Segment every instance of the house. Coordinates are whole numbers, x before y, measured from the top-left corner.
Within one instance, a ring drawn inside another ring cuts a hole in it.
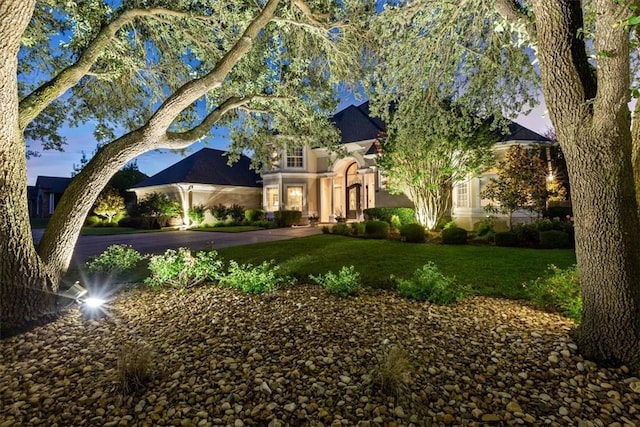
[[[43,176],[38,176],[36,180],[35,189],[31,190],[35,197],[35,208],[32,212],[32,216],[40,218],[46,218],[51,216],[60,198],[70,183],[72,178]]]
[[[250,169],[250,159],[244,156],[230,167],[223,151],[205,148],[133,187],[139,200],[154,192],[162,192],[181,202],[185,213],[192,206],[201,204],[208,208],[220,203],[226,205],[238,204],[248,208],[262,207],[267,213],[282,210],[300,210],[304,219],[316,215],[320,222],[334,222],[336,217],[344,217],[349,220],[364,220],[364,209],[379,207],[412,207],[413,203],[407,196],[389,193],[383,172],[375,165],[379,154],[377,141],[385,129],[385,123],[370,115],[369,102],[356,106],[352,105],[335,114],[331,119],[342,135],[340,142],[346,156],[339,156],[325,148],[297,147],[282,151],[270,166],[262,171],[262,177]],[[485,219],[488,215],[484,208],[493,201],[482,199],[480,194],[495,173],[490,169],[478,177],[471,176],[453,186],[451,217],[462,227],[471,229],[474,223]],[[509,147],[518,144],[534,147],[552,147],[552,141],[518,124],[511,122],[506,133],[500,134],[494,150],[498,159]],[[516,211],[513,216],[513,223],[527,221],[536,216],[528,211]],[[493,214],[498,221],[507,222],[505,215]]]
[[[324,148],[298,147],[282,152],[275,166],[263,172],[263,206],[266,211],[275,211],[280,209],[301,210],[304,217],[318,215],[320,222],[333,222],[338,215],[354,220],[362,220],[364,209],[376,207],[409,207],[414,205],[406,196],[390,194],[386,189],[384,173],[375,165],[378,154],[376,142],[385,128],[384,122],[369,115],[369,104],[366,102],[358,106],[352,105],[335,114],[331,120],[341,133],[341,144],[347,155],[341,158]],[[471,229],[473,224],[486,218],[488,213],[483,208],[492,201],[481,199],[480,192],[495,174],[490,170],[479,177],[470,177],[454,186],[452,217],[460,226]],[[511,123],[507,133],[501,135],[495,149],[498,158],[513,144],[535,146],[552,144],[550,140],[516,123]],[[529,211],[517,211],[513,217],[515,222],[529,220],[532,215]],[[506,216],[495,214],[498,220],[506,221]]]
[[[228,159],[224,151],[208,148],[204,148],[197,152],[141,182],[133,186],[130,190],[136,193],[137,200],[141,200],[151,193],[163,193],[176,200],[180,201],[184,212],[183,220],[185,224],[189,224],[188,213],[189,208],[198,205],[204,205],[207,209],[219,204],[229,206],[236,204],[249,208],[260,208],[262,204],[262,186],[260,182],[260,176],[250,168],[251,160],[243,155],[231,166],[227,164]],[[205,221],[213,219],[210,217],[205,217]]]

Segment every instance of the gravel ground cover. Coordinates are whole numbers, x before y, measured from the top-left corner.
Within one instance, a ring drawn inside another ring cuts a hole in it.
[[[317,286],[298,286],[255,297],[215,286],[184,291],[138,289],[119,293],[107,317],[83,321],[75,308],[58,320],[24,334],[0,341],[0,425],[82,426],[157,425],[200,426],[282,426],[529,425],[640,426],[640,381],[625,369],[604,369],[580,358],[568,333],[576,326],[563,317],[538,311],[516,301],[476,297],[445,307],[399,298],[393,291],[365,290],[356,297],[342,299],[328,295]],[[140,389],[123,392],[118,378],[124,357],[152,352],[148,368],[152,376]]]

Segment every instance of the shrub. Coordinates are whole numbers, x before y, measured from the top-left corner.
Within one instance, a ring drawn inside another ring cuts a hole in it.
[[[136,215],[140,216],[157,217],[160,222],[161,226],[165,226],[164,224],[169,218],[182,215],[182,209],[180,203],[165,194],[156,192],[148,195],[139,203],[134,211]]]
[[[231,220],[240,223],[245,219],[245,208],[242,206],[237,204],[233,204],[229,209],[228,207],[228,214],[231,218]]]
[[[514,227],[512,231],[516,234],[517,238],[517,245],[525,247],[539,247],[539,232],[538,227],[536,223],[531,223],[529,224],[519,224]]]
[[[142,389],[153,379],[152,364],[152,354],[151,349],[147,346],[139,344],[129,344],[124,346],[118,356],[116,374],[116,381],[120,392],[125,395]]]
[[[331,232],[331,228],[329,226],[325,225],[321,228],[322,233],[325,234],[330,234]]]
[[[467,232],[466,230],[456,226],[445,226],[441,233],[442,243],[447,244],[466,244],[467,240]]]
[[[261,209],[247,209],[244,213],[244,217],[246,221],[252,223],[260,221],[265,220],[265,211]]]
[[[474,224],[474,229],[476,237],[481,237],[481,238],[489,236],[493,236],[495,234],[494,223],[493,218],[488,218],[478,222]]]
[[[197,225],[201,224],[204,220],[205,213],[206,209],[205,206],[200,204],[201,205],[195,205],[188,210],[188,216],[190,221]]]
[[[350,224],[351,230],[351,234],[354,236],[361,236],[365,235],[365,223],[363,222],[355,222]]]
[[[495,233],[494,238],[496,246],[501,246],[512,247],[517,245],[518,241],[518,236],[514,232],[508,231],[503,232],[499,232]]]
[[[401,296],[421,300],[425,300],[440,305],[448,304],[464,298],[468,292],[466,287],[458,284],[455,279],[444,276],[431,261],[422,267],[416,270],[411,278],[407,280],[403,279],[396,279],[398,292]]]
[[[581,321],[582,311],[582,302],[580,294],[579,277],[577,266],[575,265],[566,269],[559,269],[551,264],[548,274],[544,277],[540,277],[523,285],[526,293],[531,301],[538,307],[542,309],[558,312],[572,319],[577,322]]]
[[[121,277],[134,271],[139,263],[146,257],[130,246],[126,245],[112,245],[99,255],[89,258],[85,264],[86,271],[93,274],[110,275],[114,275],[117,277]]]
[[[369,221],[365,222],[365,236],[369,238],[378,239],[385,239],[389,236],[390,227],[389,223],[383,221],[379,221],[373,220],[375,221]]]
[[[227,207],[225,205],[221,204],[217,204],[210,209],[212,215],[215,219],[215,220],[219,222],[223,222],[226,221],[228,214],[229,216],[229,211]]]
[[[336,274],[330,271],[323,275],[314,276],[313,274],[309,276],[310,279],[324,288],[328,292],[343,297],[347,297],[357,292],[361,287],[360,274],[356,271],[353,265],[349,267],[343,266]]]
[[[550,249],[569,248],[569,236],[566,232],[558,230],[549,230],[540,232],[540,245],[544,248]]]
[[[97,226],[103,222],[102,218],[99,217],[94,215],[89,215],[85,220],[85,225],[90,227]]]
[[[251,225],[267,229],[272,227],[273,225],[274,224],[270,221],[265,219],[261,219],[263,220],[254,221],[249,224]]]
[[[219,280],[223,269],[223,264],[216,251],[199,251],[194,254],[187,248],[180,248],[177,250],[168,249],[163,255],[155,255],[150,257],[149,268],[151,275],[144,282],[151,287],[157,287],[165,285],[184,288],[197,285],[205,281],[213,282]]]
[[[229,264],[228,273],[219,279],[221,285],[241,290],[246,293],[258,294],[272,291],[278,286],[288,281],[288,278],[280,276],[278,272],[279,266],[274,264],[273,260],[269,262],[265,261],[259,265],[255,266],[250,264],[239,265],[237,262],[232,260]]]
[[[392,217],[396,215],[400,226],[405,224],[416,223],[415,210],[412,208],[368,208],[363,211],[365,219],[366,221],[374,220],[385,221],[391,225],[393,221]]]
[[[334,225],[333,225],[331,229],[331,233],[333,234],[340,235],[345,235],[347,236],[351,235],[351,228],[345,223],[338,223]]]
[[[278,227],[290,227],[294,225],[298,225],[301,221],[302,213],[301,211],[291,210],[282,210],[276,211],[274,213],[275,220]]]
[[[408,224],[404,225],[400,228],[400,232],[401,240],[406,242],[413,243],[424,243],[425,239],[425,230],[423,226],[419,224],[415,223],[413,224]]]

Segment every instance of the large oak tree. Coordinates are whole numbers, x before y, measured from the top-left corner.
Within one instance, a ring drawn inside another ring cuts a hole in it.
[[[640,105],[630,112],[629,102],[637,96],[638,24],[640,19],[634,16],[640,2],[628,0],[416,0],[382,12],[375,34],[386,60],[376,62],[371,72],[375,103],[384,106],[414,91],[428,87],[441,97],[467,105],[470,113],[490,115],[521,112],[541,87],[548,111],[568,166],[576,230],[576,249],[583,302],[583,318],[576,336],[582,355],[602,363],[614,365],[627,364],[637,370],[640,366],[640,228],[636,193],[640,195]]]
[[[336,134],[325,118],[335,105],[333,85],[341,76],[341,70],[351,69],[351,56],[346,53],[351,33],[342,18],[351,11],[349,2],[314,0],[217,1],[213,0],[125,0],[119,1],[7,0],[0,2],[0,195],[0,328],[5,331],[54,313],[60,279],[67,270],[82,223],[101,190],[117,170],[141,153],[158,148],[182,149],[207,136],[215,125],[231,125],[233,138],[232,152],[250,148],[258,159],[273,148],[267,145],[287,138],[273,138],[275,130],[282,137],[300,136],[298,142],[334,142]],[[76,125],[89,122],[95,124],[95,133],[102,145],[72,181],[57,206],[38,245],[34,245],[30,231],[26,192],[26,140],[32,150],[39,140],[47,148],[62,148],[65,142],[58,132],[62,124]]]

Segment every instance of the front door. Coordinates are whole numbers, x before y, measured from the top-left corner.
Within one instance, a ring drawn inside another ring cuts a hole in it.
[[[360,203],[360,198],[361,184],[353,184],[347,188],[347,212],[346,219],[357,219],[361,208]]]

